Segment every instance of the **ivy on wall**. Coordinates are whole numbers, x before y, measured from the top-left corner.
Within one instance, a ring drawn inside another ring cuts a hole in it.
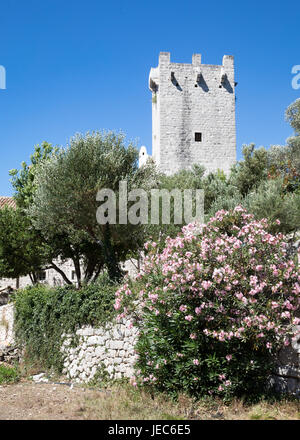
[[[76,330],[85,325],[100,326],[114,319],[115,311],[113,304],[117,286],[110,283],[106,276],[102,276],[96,283],[85,286],[79,290],[74,287],[67,286],[51,288],[47,286],[32,286],[18,292],[15,298],[15,332],[17,344],[25,349],[25,357],[28,362],[37,362],[45,368],[52,369],[57,372],[61,372],[63,367],[63,356],[60,349],[65,334],[75,334]]]

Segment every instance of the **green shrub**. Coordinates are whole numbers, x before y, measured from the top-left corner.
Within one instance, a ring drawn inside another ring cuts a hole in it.
[[[266,218],[273,226],[272,232],[278,232],[289,233],[298,229],[300,224],[300,193],[294,192],[286,192],[284,189],[284,179],[280,177],[263,181],[253,189],[244,197],[231,185],[228,183],[223,190],[212,203],[206,215],[206,219],[208,219],[221,209],[230,210],[236,206],[241,205],[251,213],[258,219]],[[276,219],[280,219],[280,226],[275,223]]]
[[[18,370],[14,367],[7,366],[3,365],[0,365],[0,384],[14,383],[18,381],[19,379],[19,374]]]
[[[146,247],[149,253],[137,283],[127,283],[116,292],[115,308],[119,311],[120,318],[135,311],[140,322],[140,334],[136,349],[138,356],[135,384],[146,386],[173,394],[184,392],[200,398],[207,393],[227,398],[245,395],[249,399],[267,391],[267,379],[275,365],[276,354],[283,344],[288,344],[294,326],[300,322],[295,313],[299,306],[300,272],[297,263],[289,257],[284,236],[280,233],[272,235],[267,220],[257,221],[240,206],[231,211],[220,211],[205,225],[200,228],[192,224],[186,226],[176,238],[167,240],[165,249],[160,253],[156,243],[149,243]]]
[[[16,313],[15,318],[15,329],[17,342],[26,349],[26,356],[29,361],[38,361],[46,368],[51,368],[60,373],[63,367],[63,357],[60,348],[66,333],[74,334],[76,330],[85,325],[100,326],[113,318],[115,312],[113,306],[114,297],[117,286],[110,283],[106,276],[101,276],[97,282],[83,287],[79,290],[71,286],[57,287],[53,288],[40,285],[26,288],[17,294],[15,300]]]
[[[250,192],[243,203],[243,206],[258,219],[267,218],[269,222],[274,223],[276,219],[280,219],[280,225],[274,228],[284,233],[295,231],[300,228],[300,195],[295,192],[283,192],[284,180],[281,178],[277,178],[261,182],[261,183],[254,192]]]

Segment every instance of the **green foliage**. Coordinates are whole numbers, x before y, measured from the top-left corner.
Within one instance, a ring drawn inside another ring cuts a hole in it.
[[[138,151],[133,145],[125,146],[123,134],[95,132],[91,134],[78,135],[71,140],[70,146],[66,149],[62,149],[48,160],[41,163],[35,175],[36,187],[32,204],[29,211],[35,227],[41,231],[46,238],[58,233],[66,237],[73,245],[77,246],[88,270],[85,277],[86,281],[99,272],[99,268],[106,266],[112,279],[120,278],[119,262],[126,260],[128,252],[134,252],[142,246],[143,240],[143,229],[141,225],[123,224],[109,224],[101,225],[97,222],[96,214],[99,203],[96,199],[97,192],[102,189],[111,189],[118,197],[119,191],[119,181],[127,180],[128,191],[134,187],[142,188],[145,183],[145,176],[149,177],[146,166],[139,170],[137,166]],[[92,255],[88,254],[91,249]]]
[[[175,189],[181,191],[183,205],[184,203],[184,190],[193,189],[191,190],[202,189],[202,180],[204,173],[204,168],[201,166],[194,165],[192,170],[182,170],[174,174],[169,176],[162,174],[153,174],[156,178],[151,187],[162,191],[166,190],[170,192]],[[162,216],[163,211],[162,206],[162,200],[160,197],[159,216],[159,224],[156,225],[151,223],[151,219],[149,214],[149,222],[145,227],[145,236],[144,240],[146,241],[150,238],[158,242],[158,244],[162,249],[167,237],[175,237],[180,231],[185,223],[184,218],[182,219],[184,223],[176,224],[174,220],[174,198],[170,197],[170,224],[164,224]],[[192,215],[196,215],[194,211]],[[149,212],[150,214],[150,205],[149,207]]]
[[[35,176],[38,165],[44,161],[48,160],[51,155],[56,153],[57,149],[53,148],[49,143],[43,142],[41,146],[37,144],[34,148],[34,152],[30,158],[30,164],[23,162],[20,170],[10,170],[11,182],[15,191],[14,198],[17,205],[17,209],[5,210],[0,213],[0,221],[1,225],[0,236],[1,272],[2,276],[15,277],[30,274],[33,283],[37,281],[37,272],[46,265],[52,264],[52,260],[59,255],[59,250],[54,250],[53,242],[49,245],[43,238],[38,230],[33,227],[31,220],[25,210],[30,206],[36,186]]]
[[[200,231],[197,225],[190,224],[174,239],[168,239],[162,253],[155,242],[147,243],[148,253],[143,269],[136,282],[127,283],[116,292],[115,308],[120,311],[118,318],[135,313],[140,332],[136,349],[138,356],[135,384],[174,394],[184,392],[199,397],[208,393],[226,398],[245,395],[249,398],[267,391],[267,380],[273,370],[277,353],[283,344],[288,345],[293,334],[293,326],[300,322],[296,315],[299,306],[298,299],[300,289],[298,281],[300,275],[297,258],[293,261],[289,255],[283,234],[272,235],[269,231],[273,228],[266,220],[258,221],[240,206],[231,211],[219,211]]]
[[[287,108],[286,113],[286,118],[294,130],[296,135],[300,137],[300,99],[298,99],[295,101]]]
[[[97,370],[95,374],[92,379],[88,382],[88,385],[92,387],[103,387],[107,385],[108,383],[112,384],[112,379],[110,379],[110,375],[107,370],[104,364],[103,363],[99,363]]]
[[[257,190],[250,193],[243,202],[243,206],[246,208],[259,219],[266,218],[275,225],[271,232],[278,231],[286,233],[296,231],[300,226],[300,193],[290,192],[285,193],[283,189],[283,178],[277,178],[277,179],[262,181]],[[274,223],[277,218],[280,222],[280,226]]]
[[[44,250],[42,246],[42,243],[30,226],[30,220],[24,215],[20,209],[6,208],[0,210],[0,277],[16,278],[25,275],[34,273],[40,270],[45,260]]]
[[[15,329],[17,342],[26,349],[27,359],[32,362],[37,361],[41,363],[47,368],[60,372],[63,367],[63,359],[60,348],[66,333],[74,334],[76,330],[85,325],[99,326],[113,319],[114,313],[113,302],[117,286],[111,283],[105,273],[96,282],[85,286],[78,290],[73,287],[60,287],[52,288],[44,286],[32,286],[18,292],[15,298]]]
[[[210,218],[218,211],[222,209],[228,210],[232,209],[239,204],[255,215],[257,219],[267,218],[273,225],[272,232],[279,231],[285,233],[289,233],[299,229],[300,221],[300,198],[298,192],[286,192],[284,189],[284,178],[278,177],[275,179],[263,180],[256,188],[252,190],[244,197],[232,186],[229,183],[223,194],[218,196],[211,206],[209,210],[206,214],[206,219]],[[276,218],[280,221],[279,225],[275,222]]]
[[[14,383],[18,381],[20,377],[20,374],[18,370],[14,367],[12,367],[4,365],[0,365],[0,385]]]
[[[240,204],[243,198],[237,187],[232,184],[230,180],[222,177],[220,177],[218,173],[211,173],[204,179],[203,183],[205,194],[205,219],[206,221],[222,208],[226,210],[231,209]]]
[[[32,201],[33,195],[36,188],[35,175],[38,165],[47,160],[48,160],[51,155],[56,153],[59,149],[52,147],[52,145],[44,141],[41,145],[35,145],[33,154],[30,157],[30,164],[25,163],[27,162],[22,162],[20,170],[14,169],[10,170],[9,175],[12,177],[11,180],[12,185],[15,191],[15,198],[17,205],[21,208],[25,208],[29,206]]]
[[[243,160],[239,161],[232,169],[230,180],[233,185],[238,189],[242,196],[245,196],[251,189],[256,187],[261,181],[266,179],[267,175],[267,151],[262,147],[255,150],[255,144],[251,144],[249,145],[244,145],[242,150],[243,154]]]

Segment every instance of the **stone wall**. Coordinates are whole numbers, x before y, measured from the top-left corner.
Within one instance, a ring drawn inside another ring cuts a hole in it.
[[[113,324],[111,323],[101,328],[84,327],[80,329],[75,333],[78,340],[75,347],[72,346],[72,337],[70,336],[64,339],[61,350],[65,357],[63,373],[76,382],[87,382],[93,378],[97,371],[106,371],[109,377],[119,379],[123,377],[131,377],[133,374],[133,368],[136,358],[134,347],[138,334],[136,327],[130,327],[130,321],[123,321]]]
[[[271,379],[271,385],[273,385],[277,391],[284,393],[288,393],[293,394],[300,397],[300,326],[295,326],[295,335],[290,346],[285,347],[280,350],[277,361],[278,361],[278,365],[276,373]]]
[[[138,328],[131,326],[130,320],[123,320],[116,323],[111,322],[102,327],[95,328],[88,326],[80,328],[75,335],[65,335],[62,340],[61,351],[64,356],[64,368],[63,373],[74,382],[89,382],[99,370],[100,374],[106,373],[111,378],[131,377],[134,372],[134,364],[137,358],[134,348],[138,337]],[[271,379],[271,385],[276,387],[278,391],[291,393],[300,397],[300,326],[294,329],[297,334],[293,340],[292,346],[283,348],[279,354],[277,372]],[[8,361],[12,359],[17,359],[18,355],[15,351],[13,327],[14,311],[12,303],[0,307],[0,361]]]
[[[8,305],[1,306],[0,309],[0,346],[6,346],[10,345],[14,343],[14,335],[13,331],[14,319],[14,309],[13,304],[6,304]]]

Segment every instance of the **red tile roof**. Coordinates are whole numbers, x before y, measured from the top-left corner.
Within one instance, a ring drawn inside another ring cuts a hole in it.
[[[15,208],[16,208],[16,204],[15,200],[11,197],[0,196],[0,209],[1,209],[6,206],[8,207]]]

